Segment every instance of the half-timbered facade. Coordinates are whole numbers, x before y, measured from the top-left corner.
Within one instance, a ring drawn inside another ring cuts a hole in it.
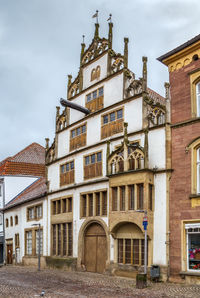
[[[108,38],[99,38],[99,24],[95,24],[95,35],[88,49],[83,42],[81,47],[80,68],[77,77],[73,80],[69,74],[67,93],[67,98],[70,102],[86,108],[90,112],[85,114],[75,109],[66,108],[62,111],[57,106],[56,121],[56,132],[54,141],[51,146],[47,138],[46,157],[48,188],[49,239],[48,245],[49,249],[48,253],[55,262],[59,258],[67,259],[76,258],[78,268],[93,272],[101,272],[109,271],[113,273],[133,276],[144,263],[144,230],[142,224],[145,210],[147,211],[148,219],[148,268],[153,264],[160,265],[163,278],[167,276],[168,256],[168,189],[170,168],[169,87],[166,83],[166,99],[147,87],[147,57],[142,58],[143,70],[142,78],[138,78],[128,67],[128,38],[124,38],[124,54],[117,54],[112,47],[112,32],[113,24],[109,23]]]

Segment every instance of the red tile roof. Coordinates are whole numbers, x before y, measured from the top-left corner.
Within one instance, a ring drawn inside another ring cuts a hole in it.
[[[4,176],[5,175],[18,175],[39,176],[45,176],[45,148],[40,145],[36,143],[33,143],[12,157],[9,157],[0,162],[0,175]]]
[[[4,208],[5,210],[20,204],[22,204],[29,201],[40,198],[45,196],[46,192],[47,192],[46,179],[42,177],[38,179],[25,189],[8,203]]]

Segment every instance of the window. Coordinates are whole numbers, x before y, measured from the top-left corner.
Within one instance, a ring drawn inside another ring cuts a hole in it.
[[[138,184],[137,187],[137,206],[139,210],[143,210],[144,196],[144,185],[142,184]]]
[[[88,179],[96,177],[102,176],[102,152],[99,152],[95,153],[90,154],[92,155],[86,156],[84,158],[85,162],[84,163],[84,179]]]
[[[13,226],[13,217],[11,215],[10,220],[10,226]]]
[[[18,216],[16,214],[15,219],[15,225],[18,225]]]
[[[144,265],[144,239],[118,239],[118,263],[128,264],[137,265]],[[147,259],[148,261],[148,256]]]
[[[7,218],[6,219],[6,225],[7,229],[9,226],[9,222]]]
[[[118,203],[117,205],[118,197],[118,191],[117,187],[112,187],[112,211],[117,211],[118,209]]]
[[[200,117],[200,83],[199,81],[196,85],[196,95],[197,109],[197,117]]]
[[[26,234],[26,254],[28,255],[32,255],[32,229],[31,231],[27,231]]]
[[[118,133],[123,132],[123,108],[119,108],[121,109],[116,110],[102,116],[101,136],[102,139],[112,136],[114,134]]]
[[[74,161],[72,161],[65,163],[66,164],[60,166],[60,186],[61,186],[74,183]]]
[[[52,215],[54,215],[64,213],[72,212],[72,197],[69,197],[65,198],[59,199],[52,201],[51,205],[52,203]]]
[[[77,149],[86,145],[86,124],[84,124],[80,126],[72,130],[71,129],[70,138],[70,151]]]
[[[43,253],[43,230],[40,230],[40,240],[39,237],[39,230],[36,230],[36,255],[38,255],[39,253],[39,244],[40,242],[40,255],[44,254]]]
[[[86,108],[93,112],[99,110],[103,108],[103,99],[104,91],[103,87],[99,87],[101,88],[97,89],[86,95]]]
[[[80,216],[81,218],[85,217],[98,216],[106,216],[107,214],[107,191],[103,190],[102,190],[86,194],[82,194],[80,198],[80,204],[81,208]]]
[[[3,217],[1,213],[0,214],[0,225],[4,224],[3,223]]]
[[[40,205],[38,205],[27,208],[27,219],[28,221],[33,220],[37,220],[41,218],[42,218],[43,208],[41,203]]]
[[[186,230],[187,240],[186,242],[188,255],[187,260],[188,260],[187,265],[187,269],[193,271],[200,271],[200,224],[198,223],[192,223],[190,224],[186,224],[185,226]]]
[[[69,223],[53,224],[52,227],[52,255],[68,256],[72,256],[72,249],[73,245],[72,240],[72,224],[70,221]]]
[[[139,183],[141,184],[117,186],[111,188],[111,195],[112,193],[111,202],[111,207],[112,211],[114,211],[143,210],[144,208],[144,183]],[[153,194],[153,185],[149,186],[150,190],[149,191],[149,198],[148,207],[151,211],[152,206]]]
[[[152,211],[153,209],[153,185],[151,184],[149,184],[149,207],[148,205],[149,209],[150,210]]]
[[[98,65],[97,67],[92,69],[91,74],[91,81],[92,81],[99,78],[100,76],[100,66]]]
[[[135,196],[134,185],[129,185],[128,188],[129,188],[128,192],[129,200],[129,210],[134,210],[135,208]]]
[[[20,246],[19,237],[19,233],[18,233],[16,234],[15,235],[15,248],[19,247]]]
[[[33,256],[34,256],[38,255],[39,251],[39,241],[40,243],[40,255],[44,254],[43,253],[43,230],[41,227],[40,232],[40,242],[39,239],[39,231],[37,227],[36,229],[32,229],[27,231],[25,231],[25,249],[26,255]]]

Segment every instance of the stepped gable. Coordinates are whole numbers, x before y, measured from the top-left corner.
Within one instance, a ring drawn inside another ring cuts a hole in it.
[[[46,192],[47,192],[46,179],[42,177],[38,179],[25,189],[8,203],[5,207],[5,209],[8,209],[15,206],[15,205],[22,204],[31,200],[37,199],[41,197],[45,196]]]
[[[19,175],[36,176],[40,177],[45,175],[45,148],[40,145],[36,143],[32,143],[21,151],[12,157],[9,157],[0,162],[0,174],[1,176],[8,175]]]

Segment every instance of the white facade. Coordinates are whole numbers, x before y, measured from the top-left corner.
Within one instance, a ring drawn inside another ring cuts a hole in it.
[[[84,227],[88,226],[90,222],[99,222],[108,234],[107,241],[109,243],[107,263],[116,263],[119,258],[117,254],[117,242],[113,235],[112,223],[115,219],[112,210],[110,185],[115,177],[107,173],[108,155],[125,143],[125,127],[122,131],[116,129],[106,137],[102,135],[105,114],[111,119],[111,115],[114,110],[116,118],[118,109],[123,111],[122,122],[128,123],[127,136],[129,146],[135,146],[144,153],[145,165],[143,172],[153,177],[153,210],[149,211],[152,216],[151,236],[153,252],[149,266],[154,263],[163,266],[167,266],[167,251],[166,246],[167,236],[167,196],[166,131],[164,115],[161,122],[157,117],[158,113],[165,111],[165,98],[152,98],[150,94],[146,93],[146,60],[143,60],[143,78],[137,81],[131,71],[127,77],[126,72],[121,70],[120,65],[117,71],[112,70],[122,59],[125,67],[126,47],[125,43],[124,56],[114,53],[110,61],[107,52],[88,62],[84,62],[91,48],[82,53],[82,88],[80,93],[69,99],[74,103],[84,107],[88,107],[87,96],[103,86],[103,107],[88,115],[80,112],[75,109],[70,109],[67,120],[68,126],[56,131],[56,149],[52,147],[47,149],[48,180],[49,184],[48,207],[48,215],[52,214],[53,201],[71,196],[73,200],[72,220],[73,232],[73,257],[78,258],[78,262],[82,264],[87,257],[82,258],[85,244],[80,239],[84,238]],[[85,217],[81,216],[81,200],[82,194],[93,193],[107,189],[107,215],[99,217],[94,215]],[[85,157],[102,151],[102,175],[90,177],[89,179],[85,179]],[[69,147],[72,140],[72,131],[76,130],[86,123],[86,144],[73,149]],[[61,184],[62,166],[74,161],[74,182]],[[51,229],[59,223],[55,219],[57,215],[48,218],[49,235],[48,244],[48,255],[56,254],[56,249],[53,253],[52,238],[59,238],[58,234],[51,234]],[[92,79],[92,71],[99,67],[100,73],[96,79]],[[134,220],[129,218],[130,210],[128,210],[126,222],[131,222],[139,227]],[[71,81],[68,88],[68,95],[75,86]],[[63,119],[63,114],[57,116],[57,122]],[[132,177],[133,185],[135,175],[140,172],[134,171]],[[55,150],[53,159],[50,160],[50,153]],[[150,97],[151,101],[146,100],[146,94]],[[119,213],[119,225],[122,224]],[[108,154],[108,140],[110,152]],[[70,222],[67,215],[66,222]],[[111,63],[111,67],[109,71],[109,63]]]

